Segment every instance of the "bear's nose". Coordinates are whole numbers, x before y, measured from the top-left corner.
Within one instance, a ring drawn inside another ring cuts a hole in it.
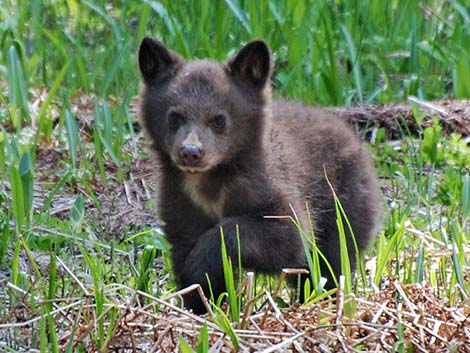
[[[198,166],[200,163],[203,157],[203,152],[201,148],[195,145],[186,145],[181,147],[180,152],[180,158],[184,165],[189,166]]]

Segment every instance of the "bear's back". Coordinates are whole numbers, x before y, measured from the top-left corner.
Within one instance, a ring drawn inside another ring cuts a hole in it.
[[[314,228],[322,227],[317,220],[323,218],[315,216],[316,212],[335,212],[330,183],[340,199],[353,225],[375,222],[378,217],[379,192],[369,153],[362,148],[360,140],[349,126],[343,120],[326,110],[305,106],[299,103],[280,100],[271,103],[265,128],[264,147],[267,170],[273,185],[293,207],[304,227],[308,227],[305,210],[307,201],[311,212]],[[364,221],[363,216],[368,216],[369,221]]]

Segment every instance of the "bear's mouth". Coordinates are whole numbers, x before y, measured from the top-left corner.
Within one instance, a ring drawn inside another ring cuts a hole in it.
[[[180,170],[186,173],[193,174],[204,173],[210,170],[211,168],[211,166],[210,165],[202,166],[196,166],[198,167],[193,166],[189,166],[181,165],[179,163],[178,167]]]

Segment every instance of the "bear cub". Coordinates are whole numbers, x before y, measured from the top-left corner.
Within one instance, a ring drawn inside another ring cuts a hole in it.
[[[307,233],[312,221],[317,246],[328,260],[336,276],[341,274],[340,250],[333,189],[338,196],[350,221],[359,250],[363,250],[375,232],[379,209],[377,180],[368,155],[351,129],[338,118],[322,110],[283,100],[271,100],[270,85],[272,66],[270,50],[264,41],[252,40],[224,64],[206,60],[186,61],[178,54],[168,49],[159,41],[146,37],[139,47],[139,64],[143,79],[140,118],[151,141],[156,157],[159,192],[157,201],[160,217],[164,223],[164,231],[171,246],[171,254],[175,278],[180,288],[198,283],[209,296],[208,274],[212,291],[216,299],[225,289],[221,256],[221,228],[224,235],[228,255],[236,262],[238,258],[237,233],[240,240],[241,259],[243,268],[269,274],[279,274],[283,268],[308,268],[306,256],[298,229],[289,218],[268,216],[295,216]],[[185,306],[197,313],[205,313],[205,308],[197,293],[185,295]],[[346,235],[351,265],[355,269],[355,247],[350,233]],[[322,276],[327,277],[327,288],[335,285],[330,269],[322,262]]]

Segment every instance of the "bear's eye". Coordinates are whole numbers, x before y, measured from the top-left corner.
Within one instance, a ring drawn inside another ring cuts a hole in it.
[[[174,111],[170,111],[168,114],[168,124],[171,130],[177,130],[180,126],[184,124],[185,119],[181,114]]]
[[[226,117],[222,114],[218,114],[213,118],[212,125],[216,130],[220,132],[225,126],[226,122]]]

